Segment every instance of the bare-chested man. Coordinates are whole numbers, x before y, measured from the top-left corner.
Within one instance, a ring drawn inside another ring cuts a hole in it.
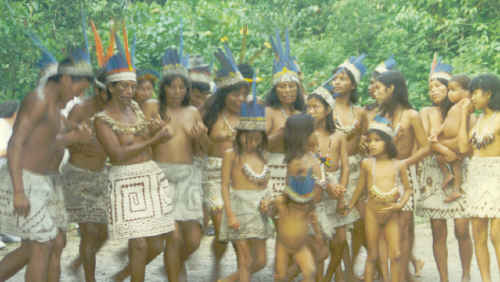
[[[78,222],[81,237],[79,257],[71,264],[75,272],[82,262],[86,281],[95,281],[96,253],[103,245],[107,238],[107,221],[105,201],[105,196],[107,176],[105,172],[105,164],[107,156],[95,135],[95,130],[92,129],[92,137],[87,140],[82,140],[68,147],[71,155],[68,163],[63,169],[62,180],[64,187],[65,200],[70,222]],[[95,95],[82,101],[71,110],[68,117],[69,121],[78,124],[86,124],[91,128],[95,114],[102,111],[108,99],[108,95],[104,84],[105,78],[103,70],[94,83],[94,91]]]
[[[426,156],[430,153],[430,146],[419,113],[412,108],[408,101],[408,93],[405,79],[401,73],[397,71],[387,71],[376,78],[375,86],[375,95],[377,102],[380,106],[380,118],[385,118],[395,131],[396,135],[394,139],[398,154],[397,158],[405,161],[410,167],[409,171],[410,181],[413,187],[414,194],[402,211],[400,225],[402,229],[402,253],[401,257],[402,263],[402,281],[410,281],[408,265],[414,240],[414,232],[413,211],[415,207],[415,199],[418,195],[419,189],[416,177],[415,165]]]
[[[36,90],[25,97],[18,114],[8,149],[8,169],[11,177],[3,177],[4,184],[1,189],[2,199],[0,215],[3,217],[1,229],[19,236],[23,239],[21,246],[6,256],[0,264],[0,272],[3,276],[2,280],[7,279],[15,274],[27,264],[26,281],[59,281],[60,273],[60,255],[65,244],[65,235],[63,231],[66,227],[64,200],[60,186],[55,183],[53,175],[58,173],[57,169],[59,165],[61,148],[84,136],[84,131],[77,130],[65,135],[61,131],[61,110],[68,101],[77,96],[81,96],[89,85],[92,77],[92,70],[88,62],[83,59],[79,61],[74,57],[63,60],[58,67],[57,74],[42,78]]]

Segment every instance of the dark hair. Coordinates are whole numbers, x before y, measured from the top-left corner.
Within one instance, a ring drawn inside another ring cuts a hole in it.
[[[237,129],[236,136],[233,144],[233,148],[235,152],[240,156],[243,152],[243,145],[240,140],[242,134],[249,132],[252,132],[252,130],[247,130]],[[267,135],[265,131],[258,131],[261,133],[262,137],[262,141],[257,148],[257,152],[259,156],[262,160],[265,160],[264,156],[264,152],[267,147],[268,142]]]
[[[439,105],[438,105],[433,102],[433,106],[435,106],[439,107],[443,121],[447,114],[448,112],[453,105],[453,104],[449,99],[447,94],[445,98]],[[441,78],[433,78],[438,81],[444,85],[448,88],[448,85],[449,81],[445,79]]]
[[[471,80],[467,75],[463,74],[459,74],[457,75],[453,75],[449,82],[457,82],[460,86],[463,89],[468,90]]]
[[[281,104],[276,92],[276,84],[266,96],[265,101],[266,106],[269,106],[273,108],[277,108],[282,105]],[[296,99],[294,103],[294,109],[299,111],[301,112],[305,111],[306,107],[304,100],[302,89],[302,88],[298,82],[297,85],[297,95]]]
[[[333,134],[334,133],[336,129],[335,124],[333,120],[333,116],[331,113],[326,116],[326,130],[331,134]],[[308,95],[307,98],[309,100],[314,98],[319,100],[322,104],[327,111],[330,108],[332,112],[334,112],[333,111],[323,97],[317,94],[311,93],[313,94]]]
[[[210,90],[210,84],[203,82],[196,81],[192,81],[192,89],[197,89],[201,92],[209,92]]]
[[[61,68],[74,66],[74,62],[71,58],[67,57],[60,62],[58,63],[58,73],[54,75],[49,77],[47,81],[57,82],[55,83],[59,82],[63,74],[60,74],[59,72]],[[82,80],[86,80],[91,83],[93,82],[94,77],[90,75],[69,75],[73,83],[74,82],[78,82]]]
[[[217,89],[216,93],[213,96],[215,97],[210,101],[206,101],[207,104],[205,113],[203,117],[204,124],[205,124],[208,130],[209,135],[213,126],[217,120],[219,113],[224,109],[225,105],[225,101],[228,94],[243,87],[248,87],[248,83],[246,81],[242,81],[238,83],[227,87]]]
[[[19,109],[20,105],[19,101],[15,100],[9,100],[0,104],[0,118],[11,118]]]
[[[366,134],[374,133],[378,135],[382,140],[385,144],[385,150],[390,159],[393,159],[397,157],[398,153],[397,149],[393,140],[389,135],[382,131],[377,129],[369,129]]]
[[[165,114],[167,105],[165,89],[168,86],[177,78],[181,78],[183,81],[184,85],[186,88],[186,93],[184,98],[182,102],[181,103],[182,106],[187,106],[190,104],[190,100],[191,82],[189,79],[184,76],[177,74],[171,74],[173,75],[168,75],[161,79],[159,90],[159,94],[158,96],[160,105],[159,107],[160,115],[163,119]]]
[[[345,72],[348,76],[351,82],[354,86],[354,88],[351,93],[350,100],[351,103],[353,104],[357,103],[358,99],[357,86],[358,86],[355,79],[354,80],[354,76],[351,71],[345,68],[342,68],[344,69],[340,72]],[[332,74],[335,74],[340,68],[340,66],[332,71]]]
[[[397,105],[400,105],[407,109],[411,109],[412,107],[408,100],[408,92],[405,78],[400,71],[390,71],[384,72],[375,79],[385,85],[383,86],[390,87],[392,84],[394,87],[394,91],[392,95],[389,100],[382,105],[380,105],[381,113],[383,115],[388,114],[391,118]]]
[[[471,92],[475,91],[476,89],[480,89],[486,92],[491,92],[491,96],[488,105],[488,107],[495,111],[500,111],[500,80],[497,75],[491,74],[481,74],[473,79],[470,83],[469,88]]]
[[[137,86],[138,86],[145,82],[150,82],[153,88],[157,87],[156,86],[156,81],[154,79],[150,79],[143,77],[142,78],[137,80]]]
[[[112,95],[110,91],[109,90],[109,85],[110,85],[114,87],[118,82],[118,81],[114,82],[110,82],[109,84],[106,84],[106,89],[107,99],[109,102],[112,98]]]
[[[303,151],[307,144],[309,136],[314,132],[314,120],[312,116],[308,114],[303,113],[297,114],[291,116],[286,120],[284,132],[284,138],[285,158],[286,162],[289,162],[304,155],[307,152]]]

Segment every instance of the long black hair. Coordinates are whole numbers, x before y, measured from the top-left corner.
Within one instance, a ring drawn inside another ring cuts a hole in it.
[[[203,121],[208,130],[209,135],[213,126],[217,120],[220,112],[224,109],[225,105],[225,101],[228,94],[232,92],[240,89],[243,87],[248,87],[248,83],[245,81],[226,87],[217,89],[216,93],[214,95],[213,101],[207,102],[207,107],[203,117]]]
[[[354,80],[354,76],[351,71],[346,68],[345,67],[342,71],[346,73],[348,76],[351,82],[354,86],[354,88],[351,93],[350,98],[350,102],[353,104],[357,103],[358,99],[357,84],[355,78]],[[332,74],[335,74],[341,68],[339,67],[332,71]]]
[[[308,114],[303,113],[290,116],[285,123],[284,138],[285,158],[286,162],[290,162],[294,159],[302,157],[306,153],[305,149],[307,145],[309,136],[314,133],[314,120],[312,116]]]
[[[500,79],[496,75],[490,74],[481,74],[473,79],[470,84],[469,88],[471,92],[477,89],[481,89],[485,92],[491,92],[491,96],[488,105],[489,108],[495,111],[500,111]]]
[[[380,105],[381,114],[384,115],[392,116],[397,105],[400,105],[408,110],[413,108],[409,102],[408,97],[408,91],[405,79],[401,72],[392,70],[383,73],[379,75],[376,79],[387,87],[394,86],[394,91],[392,95],[389,100]]]
[[[325,123],[326,121],[326,130],[331,134],[333,134],[334,133],[336,129],[335,124],[333,120],[333,115],[332,113],[333,111],[323,97],[317,94],[311,93],[313,94],[308,95],[307,98],[309,100],[314,98],[320,101],[325,109],[327,110],[329,109],[331,110],[330,115],[329,113],[326,117]]]
[[[16,100],[9,100],[0,104],[0,118],[10,118],[19,110],[20,106],[20,102]]]
[[[160,115],[163,119],[166,112],[167,104],[166,93],[165,93],[167,85],[168,86],[170,86],[173,81],[177,78],[181,78],[183,81],[184,85],[186,89],[186,93],[182,102],[181,103],[182,106],[188,106],[190,103],[191,81],[187,78],[184,76],[177,74],[171,74],[173,75],[168,75],[162,78],[159,89],[159,94],[158,96],[160,105],[159,107]]]
[[[374,133],[378,135],[381,138],[385,145],[385,150],[390,159],[393,159],[397,157],[398,153],[398,152],[392,137],[389,136],[389,135],[382,131],[377,129],[369,129],[366,134]]]
[[[265,101],[266,106],[268,106],[273,108],[277,108],[281,106],[281,103],[277,95],[276,90],[276,84],[266,96]],[[297,92],[296,99],[294,103],[294,109],[299,111],[301,112],[305,111],[306,107],[303,95],[302,87],[300,87],[299,83],[295,83],[297,84]]]

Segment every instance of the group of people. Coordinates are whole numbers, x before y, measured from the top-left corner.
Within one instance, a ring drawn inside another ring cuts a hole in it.
[[[109,47],[105,49],[93,22],[98,71],[92,69],[88,47],[74,50],[68,58],[58,63],[44,47],[39,81],[35,90],[25,96],[17,115],[7,152],[8,163],[0,168],[0,231],[21,236],[21,246],[4,257],[0,263],[0,281],[6,281],[26,265],[26,281],[58,281],[60,277],[60,257],[66,243],[65,232],[69,222],[78,223],[81,236],[79,255],[71,264],[74,271],[83,266],[86,281],[95,281],[96,255],[107,239],[128,239],[128,265],[113,276],[113,280],[145,281],[147,264],[162,253],[168,281],[184,281],[189,277],[185,263],[198,248],[210,217],[216,230],[212,246],[215,262],[210,280],[229,281],[250,281],[252,274],[267,266],[266,240],[275,236],[274,281],[288,281],[299,275],[306,281],[340,281],[354,281],[353,263],[363,245],[368,252],[363,280],[372,282],[377,275],[385,281],[411,281],[409,263],[419,271],[423,264],[412,253],[415,238],[414,213],[431,219],[434,254],[441,281],[448,281],[446,219],[454,219],[462,266],[462,281],[470,281],[470,267],[474,248],[482,281],[491,281],[488,247],[488,227],[497,258],[500,254],[499,209],[500,192],[495,190],[500,183],[500,78],[490,73],[471,78],[465,75],[451,75],[452,67],[434,58],[429,77],[429,97],[433,105],[416,111],[409,102],[406,82],[393,56],[373,69],[368,93],[376,102],[364,107],[357,104],[360,82],[365,72],[364,55],[352,57],[333,69],[331,78],[309,93],[304,90],[299,65],[291,54],[287,30],[284,45],[278,33],[270,38],[275,54],[271,89],[261,101],[256,94],[257,77],[250,64],[237,64],[227,44],[213,54],[220,64],[213,80],[210,66],[199,56],[188,57],[183,51],[182,30],[180,48],[168,48],[163,56],[161,75],[136,69],[134,62],[135,46],[128,44],[126,29],[123,25],[123,41],[111,31]],[[237,255],[237,269],[227,277],[220,277],[220,263],[230,241]],[[60,111],[75,97],[80,98],[65,118]],[[82,97],[87,88],[93,88],[94,95]],[[69,161],[62,163],[65,149],[69,150]],[[472,240],[469,234],[469,221],[472,225]]]

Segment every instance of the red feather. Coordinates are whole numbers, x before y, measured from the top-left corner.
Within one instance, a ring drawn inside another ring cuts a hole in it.
[[[98,33],[95,25],[93,21],[91,19],[90,22],[94,35],[94,39],[96,47],[96,55],[98,63],[98,66],[101,67],[104,65],[104,52],[103,48],[102,41]]]
[[[110,30],[110,43],[107,50],[106,56],[104,60],[104,63],[106,63],[113,55],[115,40],[114,33],[115,31],[114,26],[113,24]]]
[[[130,53],[128,43],[128,39],[126,27],[124,20],[122,24],[122,25],[124,40],[124,47],[126,55],[127,62],[129,67],[129,70],[132,70],[132,65]]]

